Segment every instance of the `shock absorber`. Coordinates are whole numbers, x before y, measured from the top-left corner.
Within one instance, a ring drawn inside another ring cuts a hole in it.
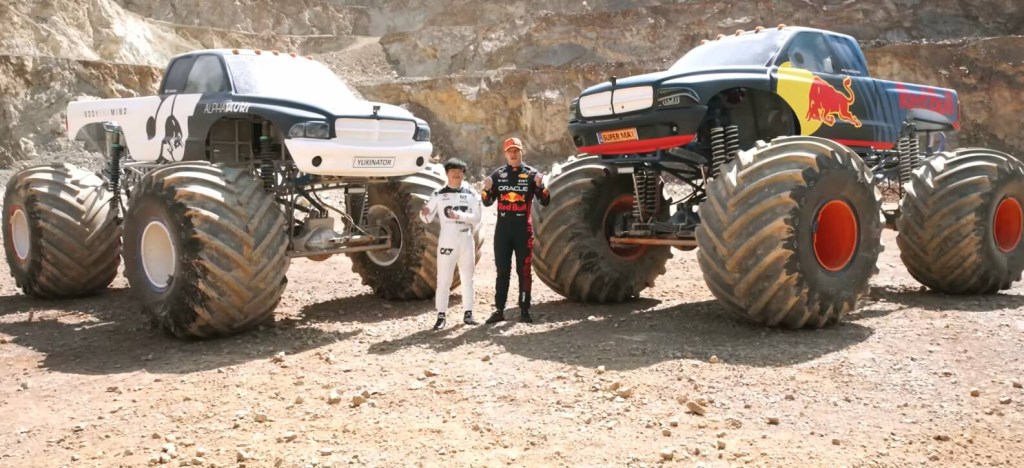
[[[109,186],[112,196],[110,202],[110,208],[118,217],[121,193],[121,174],[120,165],[125,149],[121,142],[122,134],[119,128],[107,130],[108,142],[109,163],[106,171],[109,182]]]
[[[638,168],[634,173],[633,177],[634,181],[634,188],[636,196],[634,206],[634,219],[641,223],[647,223],[653,220],[654,215],[657,213],[659,196],[658,192],[659,186],[657,173],[653,170],[649,168]]]
[[[261,134],[259,139],[260,169],[260,176],[266,190],[272,189],[275,184],[274,156],[270,135],[270,123],[265,121],[262,123]]]
[[[900,138],[897,145],[897,149],[899,160],[898,164],[899,170],[899,181],[901,185],[909,183],[912,172],[920,165],[920,159],[919,146],[916,135],[911,134]]]
[[[725,141],[725,130],[721,127],[714,127],[710,129],[710,135],[712,155],[712,168],[711,172],[713,177],[717,178],[721,167],[726,161],[727,155]]]
[[[740,149],[739,140],[739,133],[737,125],[731,125],[725,128],[725,140],[726,158],[725,162],[729,162],[735,159],[738,155]]]
[[[642,168],[636,168],[633,173],[634,190],[635,196],[633,206],[633,219],[637,222],[643,222],[644,217],[643,215],[647,181]]]

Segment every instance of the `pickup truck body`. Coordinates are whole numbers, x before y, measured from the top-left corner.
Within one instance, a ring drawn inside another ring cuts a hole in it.
[[[720,125],[738,124],[742,149],[750,148],[756,140],[785,135],[811,135],[835,140],[862,154],[894,149],[909,110],[918,109],[941,115],[955,129],[959,128],[959,104],[956,90],[876,79],[869,75],[866,60],[856,41],[850,36],[817,29],[783,26],[723,36],[692,49],[666,71],[612,80],[587,88],[572,104],[569,131],[580,152],[604,156],[648,153],[684,146],[699,154],[707,154],[707,131],[717,119]]]
[[[401,107],[366,101],[355,96],[345,83],[322,64],[308,58],[268,51],[202,50],[175,57],[170,61],[157,96],[70,102],[67,111],[68,135],[77,137],[82,129],[88,129],[93,135],[102,134],[96,126],[112,121],[121,127],[131,159],[141,162],[170,162],[186,160],[237,161],[251,158],[259,136],[248,126],[235,123],[269,121],[284,144],[285,157],[292,159],[298,169],[308,174],[331,176],[384,177],[408,175],[420,171],[433,151],[428,124]],[[317,132],[305,132],[307,122],[316,127]]]

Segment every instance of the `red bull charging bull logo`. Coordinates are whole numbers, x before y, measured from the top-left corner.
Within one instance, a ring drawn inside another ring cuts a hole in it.
[[[509,192],[499,198],[501,202],[510,203],[522,203],[526,201],[525,197],[519,193],[513,192]]]
[[[852,89],[852,79],[846,76],[843,82],[845,94],[836,89],[830,84],[819,77],[814,75],[809,96],[808,111],[806,115],[806,120],[817,120],[829,126],[833,126],[837,118],[853,125],[858,128],[862,126],[860,120],[851,112],[850,107],[855,101],[855,95]]]
[[[833,126],[839,123],[844,123],[860,128],[863,122],[851,111],[856,98],[850,77],[844,77],[842,91],[820,77],[806,70],[794,68],[787,63],[779,68],[777,93],[791,106],[796,114],[803,135],[813,135],[822,125]]]

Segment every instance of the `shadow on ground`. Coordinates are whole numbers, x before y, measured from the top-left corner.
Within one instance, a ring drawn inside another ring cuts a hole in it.
[[[376,354],[389,354],[409,348],[425,348],[437,351],[449,351],[466,344],[488,341],[502,347],[508,352],[528,358],[593,368],[603,365],[610,370],[630,370],[681,359],[706,361],[713,355],[731,364],[765,367],[785,366],[807,362],[863,342],[871,336],[872,329],[849,321],[828,329],[792,331],[766,328],[739,322],[725,317],[723,307],[715,301],[689,303],[662,309],[653,309],[654,301],[637,301],[631,303],[590,307],[564,302],[556,302],[535,306],[538,324],[522,324],[515,320],[492,326],[485,325],[465,328],[452,327],[440,332],[424,330],[397,340],[380,342],[371,346],[369,352]],[[517,312],[511,311],[508,317],[517,318]]]
[[[410,317],[432,312],[434,308],[433,299],[417,301],[387,301],[367,292],[356,296],[331,299],[326,301],[308,305],[302,308],[298,318],[289,318],[285,320],[304,324],[322,322],[345,323],[357,322],[362,323],[376,323]],[[453,294],[450,299],[450,306],[454,311],[460,303],[459,296]]]
[[[883,301],[898,304],[906,308],[917,308],[929,311],[968,312],[987,312],[1006,309],[1015,310],[1024,308],[1024,295],[1003,293],[984,295],[950,295],[916,287],[911,288],[905,287],[881,286],[872,288],[871,299],[878,301]]]
[[[278,320],[274,327],[246,332],[235,336],[204,340],[180,340],[152,328],[142,313],[139,305],[126,289],[113,289],[96,296],[71,300],[38,300],[19,295],[0,298],[0,333],[14,337],[14,344],[44,354],[41,366],[57,372],[80,374],[116,374],[143,370],[154,373],[185,374],[236,365],[251,361],[270,358],[278,352],[297,353],[321,347],[353,337],[360,332],[329,332],[309,325],[310,319],[304,318]],[[366,299],[360,296],[332,301],[332,306],[344,310],[359,311]],[[9,315],[27,313],[25,320],[11,321]]]

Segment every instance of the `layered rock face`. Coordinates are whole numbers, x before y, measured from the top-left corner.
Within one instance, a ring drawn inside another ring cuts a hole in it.
[[[620,0],[521,0],[501,3],[482,0],[239,0],[228,2],[133,0],[33,0],[0,4],[0,16],[11,19],[0,35],[0,157],[2,166],[31,162],[63,138],[63,110],[70,99],[140,95],[154,92],[168,58],[193,49],[228,47],[276,49],[311,55],[328,64],[367,98],[404,105],[433,124],[437,157],[459,156],[470,161],[476,175],[502,161],[496,145],[510,135],[524,138],[529,161],[544,168],[574,153],[566,131],[568,104],[581,90],[608,78],[664,69],[702,39],[762,25],[791,24],[825,28],[855,35],[865,48],[873,77],[957,88],[963,102],[963,128],[957,143],[992,147],[1024,156],[1024,138],[1020,134],[1024,104],[1014,98],[1024,70],[1024,36],[1024,5],[1015,0],[956,1],[878,0],[853,2],[841,0],[763,0],[751,2]]]

